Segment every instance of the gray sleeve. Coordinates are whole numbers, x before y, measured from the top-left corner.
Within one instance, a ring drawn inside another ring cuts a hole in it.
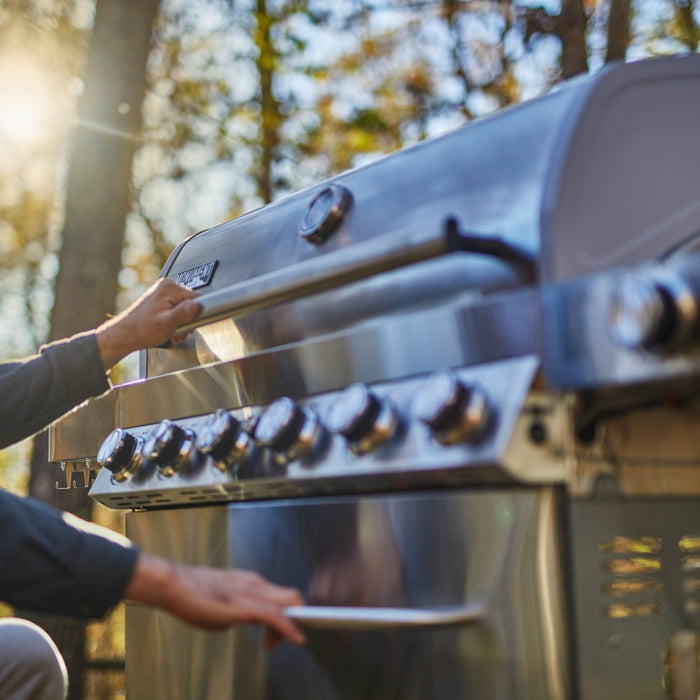
[[[0,450],[43,429],[62,415],[88,398],[101,394],[110,389],[94,332],[88,332],[43,346],[38,354],[22,360],[0,363]]]
[[[136,564],[138,552],[127,539],[69,514],[58,512],[29,498],[20,498],[0,489],[0,529],[3,534],[0,540],[0,599],[21,609],[82,618],[101,618],[122,598]]]

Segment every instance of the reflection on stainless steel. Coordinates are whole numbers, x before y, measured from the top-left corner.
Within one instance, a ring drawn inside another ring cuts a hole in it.
[[[261,629],[241,628],[222,634],[197,633],[161,613],[130,606],[127,613],[127,681],[129,696],[190,700],[442,700],[456,698],[546,700],[662,700],[664,674],[673,697],[682,697],[696,669],[684,630],[700,628],[700,447],[697,428],[700,411],[700,138],[700,55],[610,66],[544,96],[386,157],[193,236],[174,249],[161,274],[201,289],[204,311],[185,343],[141,352],[141,376],[70,414],[51,429],[51,456],[73,474],[100,453],[101,469],[89,491],[103,505],[127,510],[127,532],[142,548],[194,564],[247,568],[302,591],[305,604],[289,611],[308,630],[309,646],[263,653]]]

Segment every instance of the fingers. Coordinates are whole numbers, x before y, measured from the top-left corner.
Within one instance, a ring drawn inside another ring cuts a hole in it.
[[[266,648],[272,648],[283,638],[297,645],[306,644],[306,637],[298,626],[284,615],[284,608],[272,603],[264,597],[243,595],[239,593],[231,600],[220,600],[199,601],[202,607],[195,605],[187,610],[183,616],[190,623],[203,629],[214,630],[223,629],[240,624],[262,624],[267,628],[266,637]],[[296,595],[293,600],[298,600]]]
[[[195,298],[199,295],[195,291],[178,283],[170,278],[165,277],[158,279],[150,289],[156,293],[172,296],[176,303],[182,300]]]
[[[282,607],[294,606],[303,604],[303,599],[300,593],[295,589],[279,585],[272,583],[259,576],[259,581],[256,588],[257,594],[259,597],[269,603]]]
[[[300,593],[295,589],[277,585],[252,572],[231,572],[240,579],[237,584],[241,584],[240,575],[247,577],[243,585],[246,590],[246,594],[237,596],[234,615],[239,615],[243,609],[243,616],[250,616],[250,621],[264,623],[267,627],[265,646],[270,650],[283,638],[295,644],[306,644],[306,638],[298,626],[283,614],[284,608],[303,604],[303,599]]]
[[[266,643],[273,646],[281,637],[295,644],[305,644],[306,638],[297,625],[284,615],[284,608],[304,602],[298,590],[271,583],[255,572],[233,569],[218,569],[175,565],[171,562],[168,583],[167,603],[164,607],[194,626],[210,630],[224,629],[239,624],[259,623],[265,625],[269,631]]]
[[[168,278],[163,278],[154,285],[153,291],[155,308],[153,313],[160,314],[159,323],[164,329],[164,333],[170,341],[176,344],[185,340],[187,334],[171,335],[180,327],[194,320],[202,309],[202,305],[196,301],[198,294],[192,290],[179,284]]]
[[[202,305],[193,299],[186,299],[181,301],[168,312],[167,321],[169,326],[174,330],[186,324],[195,319],[197,315],[201,312]]]
[[[268,608],[273,615],[262,620],[268,625],[265,640],[265,648],[269,650],[273,649],[283,637],[295,644],[302,645],[306,643],[306,637],[296,624],[282,614],[279,609],[303,604],[303,599],[297,590],[272,584],[264,580],[260,592],[268,606],[272,604],[274,608]]]
[[[256,611],[257,621],[265,624],[267,628],[265,640],[265,648],[271,649],[283,638],[297,645],[302,645],[306,643],[306,637],[297,625],[281,613],[279,609],[267,606],[260,606]]]

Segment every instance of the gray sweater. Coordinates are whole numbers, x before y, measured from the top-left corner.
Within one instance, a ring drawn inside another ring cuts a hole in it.
[[[127,540],[97,529],[87,532],[77,519],[33,501],[0,490],[0,599],[22,609],[83,618],[100,618],[121,599],[133,571],[138,553]],[[0,449],[36,433],[86,399],[105,392],[109,387],[94,333],[85,333],[42,347],[39,354],[20,361],[0,363]]]

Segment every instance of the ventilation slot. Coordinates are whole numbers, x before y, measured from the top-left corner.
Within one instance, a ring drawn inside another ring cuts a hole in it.
[[[661,557],[662,543],[660,538],[648,535],[636,538],[616,536],[599,544],[599,550],[602,556],[601,571],[604,577],[601,589],[605,602],[602,609],[604,615],[611,618],[625,618],[640,617],[658,614],[664,612],[662,570],[663,566]]]
[[[678,547],[680,554],[680,560],[682,581],[683,607],[687,614],[700,615],[700,535],[689,534],[681,537],[678,542]]]

